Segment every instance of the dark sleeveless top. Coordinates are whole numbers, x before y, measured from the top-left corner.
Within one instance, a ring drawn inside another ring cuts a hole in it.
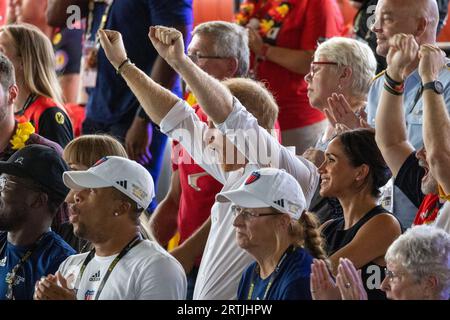
[[[345,222],[343,217],[338,218],[333,220],[324,228],[322,232],[326,241],[327,254],[330,256],[343,247],[350,243],[362,226],[375,216],[384,213],[391,214],[380,206],[376,206],[362,217],[355,225],[344,231]],[[368,300],[381,300],[386,299],[385,293],[378,288],[385,276],[384,267],[371,262],[370,262],[361,268],[361,273],[364,286],[368,294]]]

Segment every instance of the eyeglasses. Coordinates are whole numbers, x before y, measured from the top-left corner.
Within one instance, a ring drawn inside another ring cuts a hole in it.
[[[21,184],[19,183],[9,179],[8,178],[4,176],[0,176],[0,192],[2,192],[4,191],[6,187],[8,182],[10,183],[17,184]]]
[[[196,63],[200,60],[198,59],[224,59],[228,58],[226,57],[207,55],[201,55],[200,53],[196,52],[192,54],[188,54],[188,57],[195,63]]]
[[[237,217],[241,215],[246,220],[250,220],[248,219],[266,216],[280,215],[282,213],[276,212],[258,212],[258,213],[250,211],[235,205],[231,207],[234,217]]]
[[[402,273],[395,273],[392,271],[386,268],[384,268],[385,276],[390,282],[394,280],[396,278],[398,278],[404,274]]]
[[[42,190],[40,186],[31,182],[20,182],[14,181],[9,178],[8,178],[5,176],[0,176],[0,192],[2,192],[6,189],[7,185],[13,183],[11,184],[22,185],[20,186],[27,188],[25,189],[31,190],[37,192],[42,192]]]
[[[337,65],[339,64],[335,62],[323,61],[312,61],[310,67],[310,75],[312,79],[317,71],[317,65]]]

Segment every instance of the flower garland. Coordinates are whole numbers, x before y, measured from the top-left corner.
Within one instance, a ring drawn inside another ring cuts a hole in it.
[[[274,26],[279,25],[282,21],[288,14],[290,10],[291,6],[290,1],[276,0],[271,0],[268,7],[267,1],[257,0],[247,0],[241,4],[240,9],[235,18],[237,23],[243,26],[246,26],[252,18],[258,18],[255,13],[255,9],[259,2],[261,2],[261,6],[260,6],[258,11],[261,11],[261,9],[268,9],[267,12],[263,18],[259,20],[259,32],[263,38],[268,34]]]
[[[23,148],[30,137],[31,134],[35,133],[35,129],[33,125],[29,122],[24,122],[22,123],[18,123],[17,126],[16,133],[15,133],[10,141],[11,145],[12,150],[18,150]]]

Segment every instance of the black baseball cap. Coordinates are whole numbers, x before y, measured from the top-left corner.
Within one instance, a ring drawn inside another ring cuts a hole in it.
[[[68,166],[59,154],[53,149],[49,147],[35,144],[36,145],[29,145],[17,151],[6,161],[0,161],[0,174],[7,174],[18,177],[30,179],[41,187],[42,191],[46,192],[48,197],[59,204],[63,202],[69,190],[64,184],[62,177],[64,172],[69,170]]]

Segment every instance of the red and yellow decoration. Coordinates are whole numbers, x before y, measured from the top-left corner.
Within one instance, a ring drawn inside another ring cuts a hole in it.
[[[271,30],[275,26],[279,26],[290,11],[292,4],[288,1],[284,0],[246,0],[241,4],[240,9],[235,18],[237,23],[243,26],[246,26],[252,18],[259,19],[259,32],[262,37],[265,37]],[[264,16],[260,16],[259,12],[265,13]]]
[[[197,104],[197,100],[193,93],[189,91],[185,94],[184,100],[191,106],[193,106]]]
[[[439,197],[444,200],[446,201],[450,201],[450,194],[446,194],[442,187],[440,186],[442,185],[438,185]]]
[[[22,122],[24,123],[19,123],[17,124],[17,128],[15,133],[10,141],[12,150],[17,150],[21,149],[25,146],[27,141],[30,137],[31,134],[35,133],[35,129],[31,123],[29,122]]]

